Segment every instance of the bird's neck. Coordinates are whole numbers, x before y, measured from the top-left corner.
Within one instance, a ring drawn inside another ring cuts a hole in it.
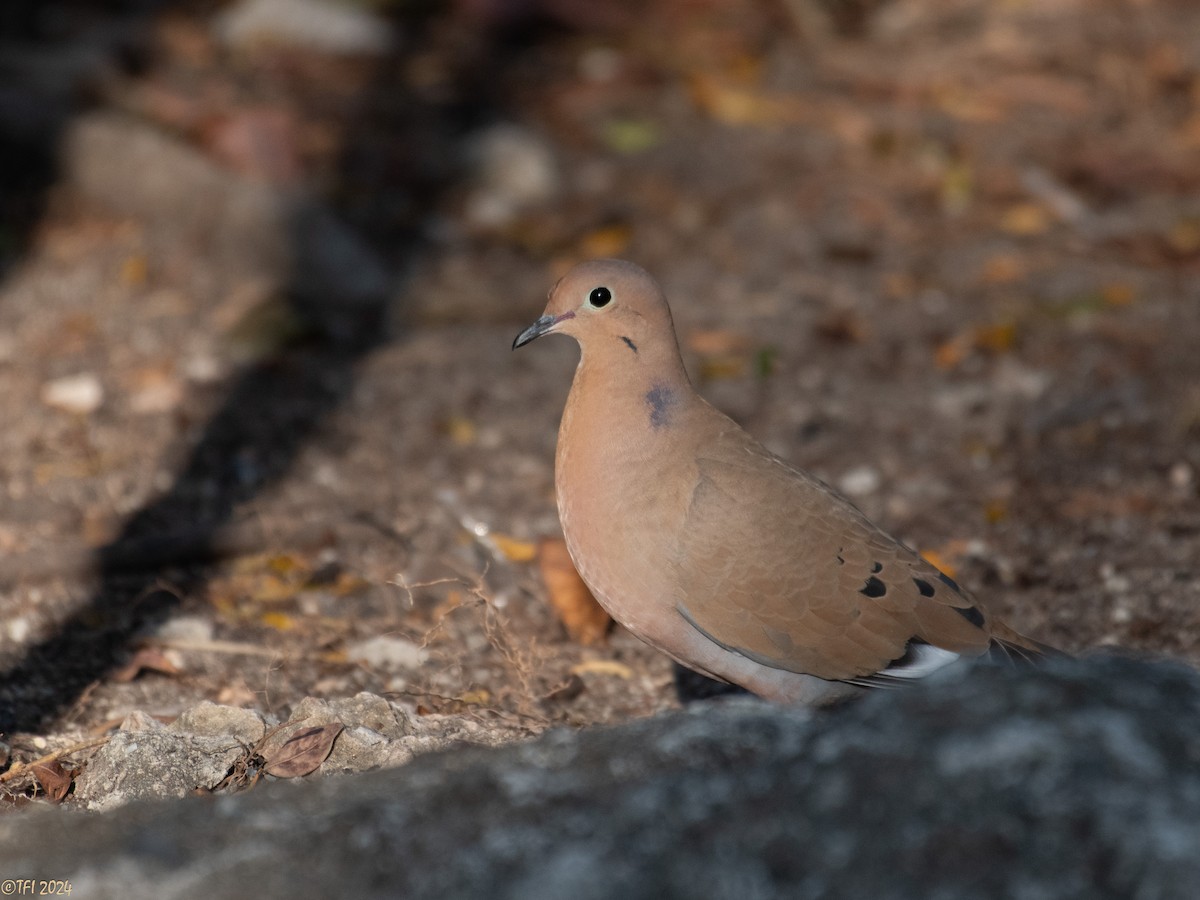
[[[651,358],[644,347],[638,353],[582,352],[563,415],[560,437],[594,446],[610,446],[618,434],[624,436],[623,443],[652,447],[669,437],[691,404],[698,400],[676,348],[672,346]],[[611,447],[619,454],[637,447]]]

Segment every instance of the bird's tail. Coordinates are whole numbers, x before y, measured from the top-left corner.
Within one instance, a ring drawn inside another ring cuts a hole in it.
[[[1071,655],[1054,647],[1027,637],[996,622],[992,627],[991,642],[986,657],[993,662],[1007,664],[1038,664],[1048,659],[1059,658],[1067,658]]]

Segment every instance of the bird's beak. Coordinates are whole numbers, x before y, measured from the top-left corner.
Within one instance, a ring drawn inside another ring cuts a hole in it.
[[[555,326],[560,322],[570,318],[574,318],[574,312],[569,311],[558,316],[544,315],[515,337],[512,347],[514,350],[554,330]]]

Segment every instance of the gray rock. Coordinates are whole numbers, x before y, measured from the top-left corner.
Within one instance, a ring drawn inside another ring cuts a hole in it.
[[[415,642],[386,635],[377,635],[349,646],[346,651],[347,659],[352,662],[361,663],[373,669],[392,671],[417,668],[427,660],[428,652]]]
[[[530,129],[513,123],[497,123],[469,139],[467,152],[474,165],[475,188],[468,198],[465,211],[467,220],[477,229],[503,228],[511,224],[522,212],[551,200],[559,193],[560,179],[553,149],[548,141]]]
[[[239,0],[217,17],[214,27],[218,38],[228,46],[235,48],[251,47],[259,43],[286,45],[327,53],[353,55],[380,55],[388,53],[395,42],[391,26],[383,19],[357,4],[319,0]]]
[[[70,879],[81,897],[238,897],[285,896],[576,898],[704,897],[1039,898],[1195,898],[1200,892],[1200,675],[1178,665],[1101,659],[1032,670],[978,669],[965,679],[872,696],[859,705],[817,716],[745,699],[705,705],[688,712],[580,733],[560,731],[503,750],[464,749],[423,757],[408,766],[354,778],[267,785],[247,794],[186,802],[138,803],[99,819],[53,813],[0,818],[0,871]]]
[[[211,287],[219,295],[247,282],[285,287],[291,292],[331,304],[380,303],[392,287],[386,268],[362,240],[314,198],[297,189],[285,189],[243,177],[223,168],[188,144],[126,115],[98,112],[78,117],[63,140],[62,161],[65,179],[83,200],[142,223],[155,251],[167,256],[183,251],[208,257],[211,271],[225,282]]]
[[[286,724],[265,743],[264,754],[289,739],[298,729],[339,722],[346,727],[335,741],[329,756],[319,769],[320,774],[348,774],[401,765],[420,755],[446,749],[461,743],[497,746],[513,741],[514,733],[511,729],[500,730],[487,727],[464,716],[434,715],[415,717],[379,696],[364,692],[350,698],[327,701],[309,697],[298,704]]]
[[[265,733],[265,724],[261,716],[253,711],[204,701],[187,710],[168,726],[167,730],[178,734],[204,738],[232,738],[249,748],[262,739]]]
[[[213,788],[222,781],[239,758],[248,755],[249,751],[265,734],[265,723],[256,712],[205,701],[187,710],[167,727],[142,712],[134,712],[123,722],[120,730],[87,763],[76,782],[75,797],[85,808],[96,811],[112,809],[134,800],[184,796],[198,789]]]

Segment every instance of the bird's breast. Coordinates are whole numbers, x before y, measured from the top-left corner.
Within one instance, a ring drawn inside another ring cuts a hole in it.
[[[670,611],[676,576],[674,564],[681,521],[686,509],[686,498],[677,497],[690,474],[673,461],[676,454],[662,429],[639,428],[636,420],[621,425],[619,409],[583,408],[568,401],[559,435],[555,474],[558,509],[566,543],[578,571],[601,604],[626,627],[643,636],[654,633],[656,621]]]

